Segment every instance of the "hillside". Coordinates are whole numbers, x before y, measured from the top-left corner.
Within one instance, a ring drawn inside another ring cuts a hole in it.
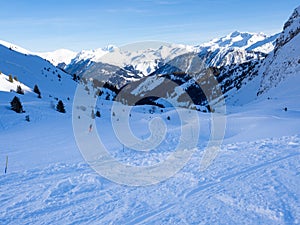
[[[4,46],[0,45],[0,111],[1,115],[0,122],[2,129],[6,130],[11,127],[15,127],[19,123],[25,123],[25,116],[29,115],[32,121],[40,121],[45,119],[46,115],[59,116],[56,111],[55,107],[59,99],[62,100],[66,105],[68,113],[71,113],[71,108],[72,98],[74,94],[77,83],[73,81],[71,76],[57,68],[47,61],[35,55],[24,54]],[[19,97],[23,105],[23,109],[27,112],[19,115],[10,110],[10,103],[14,96]],[[23,95],[17,94],[16,90],[19,84],[26,93]],[[41,93],[41,98],[39,99],[37,94],[33,92],[34,86],[37,85]],[[8,78],[9,74],[13,78],[13,82],[10,82]],[[44,116],[40,115],[41,110],[45,112]]]

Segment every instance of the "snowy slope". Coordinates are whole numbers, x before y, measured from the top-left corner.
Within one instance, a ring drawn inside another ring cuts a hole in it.
[[[5,132],[7,129],[18,126],[18,124],[27,123],[24,116],[28,115],[31,121],[44,121],[49,115],[58,116],[55,108],[58,100],[62,100],[66,107],[67,113],[71,113],[71,107],[72,99],[76,86],[76,82],[73,81],[71,76],[60,70],[47,61],[37,56],[29,55],[17,52],[1,45],[0,46],[0,117],[0,123],[1,129]],[[18,114],[11,110],[10,109],[10,103],[15,96],[19,97],[23,106],[24,113]],[[17,85],[20,85],[25,92],[24,96],[16,93],[15,93]],[[37,85],[41,93],[41,98],[37,98],[38,96],[33,91],[35,85]],[[12,84],[8,80],[8,75],[16,77],[18,81],[14,80]],[[7,119],[4,115],[10,116]]]
[[[198,148],[186,166],[173,177],[162,183],[145,187],[130,187],[114,183],[96,174],[82,159],[75,143],[71,121],[68,115],[61,117],[53,116],[47,111],[38,111],[44,120],[29,123],[25,122],[17,123],[21,129],[8,128],[0,131],[1,164],[4,169],[5,155],[9,156],[8,174],[0,174],[1,189],[0,194],[0,221],[5,224],[48,224],[70,224],[74,223],[89,224],[109,223],[128,224],[192,224],[207,223],[288,224],[298,224],[300,212],[298,201],[299,186],[300,133],[299,106],[292,111],[285,112],[274,105],[266,110],[267,100],[258,105],[245,107],[242,112],[237,108],[229,108],[230,113],[228,120],[224,143],[214,163],[205,171],[200,171],[200,163],[209,133],[208,129],[209,114],[199,113],[201,132]],[[131,125],[134,132],[140,137],[150,133],[146,126],[153,116],[162,117],[169,126],[168,137],[159,149],[150,153],[143,153],[126,149],[122,152],[122,146],[115,136],[110,124],[110,105],[105,101],[99,104],[102,116],[96,121],[99,134],[104,138],[111,154],[121,161],[144,166],[164,160],[177,142],[181,127],[174,110],[161,113],[149,114],[147,107],[142,106],[132,111]],[[15,114],[5,114],[2,123],[3,127]],[[17,143],[11,137],[19,137]],[[170,122],[166,120],[167,115],[171,116]],[[82,131],[88,133],[88,127]]]
[[[59,49],[52,52],[33,52],[16,45],[2,40],[0,40],[0,45],[2,45],[8,48],[17,52],[29,55],[36,55],[47,60],[56,66],[61,63],[69,64],[73,58],[77,55],[77,53],[67,49]]]
[[[19,82],[20,81],[13,80],[13,82],[10,82],[9,80],[9,76],[6,75],[2,73],[0,73],[0,91],[3,92],[8,92],[15,91],[17,90],[17,86],[21,86],[22,90],[24,90],[24,92],[31,92],[31,89],[27,86]]]
[[[0,41],[0,45],[2,45],[12,50],[25,54],[31,54],[31,52],[21,47],[11,43],[1,40]]]
[[[71,79],[72,77],[64,72],[57,68],[47,61],[37,56],[24,54],[16,51],[11,50],[4,46],[0,45],[0,69],[4,74],[9,75],[16,76],[19,81],[25,85],[31,88],[36,84],[38,85],[41,91],[43,96],[46,97],[50,94],[51,95],[58,95],[55,97],[70,95],[74,92],[75,88],[75,82]]]
[[[54,65],[56,66],[61,63],[67,64],[66,65],[70,63],[71,61],[77,54],[76,52],[66,49],[60,49],[52,52],[42,52],[34,53],[37,55],[43,58],[48,60],[49,61]]]
[[[299,77],[300,71],[300,34],[300,6],[294,12],[287,22],[285,23],[283,32],[280,35],[276,42],[276,46],[274,52],[267,57],[263,65],[260,70],[260,72],[262,75],[262,80],[260,86],[259,93],[263,93],[276,86],[283,81],[287,79],[295,79]]]

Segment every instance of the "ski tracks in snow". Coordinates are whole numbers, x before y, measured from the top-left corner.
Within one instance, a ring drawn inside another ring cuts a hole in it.
[[[113,183],[99,176],[84,163],[70,164],[59,163],[50,165],[43,169],[34,169],[25,171],[13,172],[0,176],[0,205],[0,224],[21,224],[28,223],[33,224],[60,223],[68,224],[81,223],[88,224],[111,223],[132,224],[203,223],[211,223],[218,213],[219,223],[223,217],[232,222],[244,220],[251,222],[257,221],[274,224],[293,223],[299,221],[299,193],[296,189],[299,177],[300,137],[287,137],[279,139],[270,139],[247,143],[239,143],[223,146],[219,156],[207,171],[199,172],[197,162],[200,162],[201,154],[195,154],[189,165],[172,178],[157,185],[142,187],[127,187]],[[223,205],[227,205],[224,211]]]
[[[230,186],[231,183],[240,182],[244,183],[256,177],[256,179],[263,178],[266,176],[266,171],[273,171],[292,160],[295,162],[299,161],[300,151],[299,144],[292,142],[294,147],[299,147],[294,151],[281,152],[279,156],[267,158],[254,165],[249,165],[238,169],[238,171],[226,171],[218,176],[214,177],[213,181],[200,183],[197,187],[185,190],[177,196],[176,201],[161,205],[160,207],[146,213],[130,219],[131,220],[125,224],[146,224],[150,222],[157,224],[162,222],[157,218],[169,218],[168,214],[172,214],[172,211],[181,212],[185,212],[184,206],[190,205],[186,209],[190,209],[193,204],[200,205],[206,205],[210,198],[219,198],[220,193],[224,192],[226,186]],[[288,222],[297,221],[292,215],[289,205],[287,204],[281,204],[282,212],[278,213],[269,209],[262,208],[258,205],[244,204],[240,204],[239,207],[244,207],[243,212],[253,212],[262,216],[266,219],[270,219],[274,222],[276,221],[284,223]],[[271,144],[272,140],[267,140],[260,143],[252,143],[250,151],[256,148],[270,148],[275,147],[280,148],[284,147],[275,142]],[[298,198],[295,196],[298,194],[288,191],[290,197],[294,199],[294,204],[297,204]],[[179,223],[184,223],[187,221],[182,218]],[[276,183],[278,178],[271,179],[271,181]],[[216,170],[220,168],[212,168]],[[287,188],[284,184],[283,187]]]

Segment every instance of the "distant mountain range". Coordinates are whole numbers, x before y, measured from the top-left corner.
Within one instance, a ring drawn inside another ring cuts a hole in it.
[[[180,55],[194,52],[205,57],[207,66],[222,66],[231,64],[242,63],[254,59],[263,57],[273,50],[275,41],[278,35],[268,36],[262,33],[257,34],[253,33],[243,33],[236,31],[226,36],[197,46],[169,44],[163,43],[154,47],[147,48],[148,43],[145,43],[145,48],[137,50],[130,49],[130,45],[120,48],[110,45],[106,47],[93,50],[84,50],[78,53],[63,49],[52,52],[44,53],[39,53],[38,55],[48,60],[55,65],[58,65],[71,74],[75,73],[80,76],[89,73],[89,70],[92,65],[94,71],[97,63],[103,63],[100,66],[104,63],[119,67],[126,70],[130,69],[129,73],[132,72],[139,77],[143,77],[152,73],[162,65]],[[138,43],[140,46],[144,43]],[[133,78],[130,75],[128,77]]]

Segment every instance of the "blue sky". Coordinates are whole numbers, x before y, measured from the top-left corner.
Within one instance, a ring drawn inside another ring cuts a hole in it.
[[[135,0],[88,0],[84,1],[66,0],[11,0],[0,2],[0,39],[16,44],[32,51],[50,51],[61,48],[66,48],[77,51],[84,49],[93,49],[112,44],[119,46],[139,41],[153,40],[186,44],[200,44],[214,38],[223,36],[234,31],[263,32],[267,34],[273,34],[281,31],[284,23],[297,5],[296,1],[258,0],[245,1],[241,0]]]

